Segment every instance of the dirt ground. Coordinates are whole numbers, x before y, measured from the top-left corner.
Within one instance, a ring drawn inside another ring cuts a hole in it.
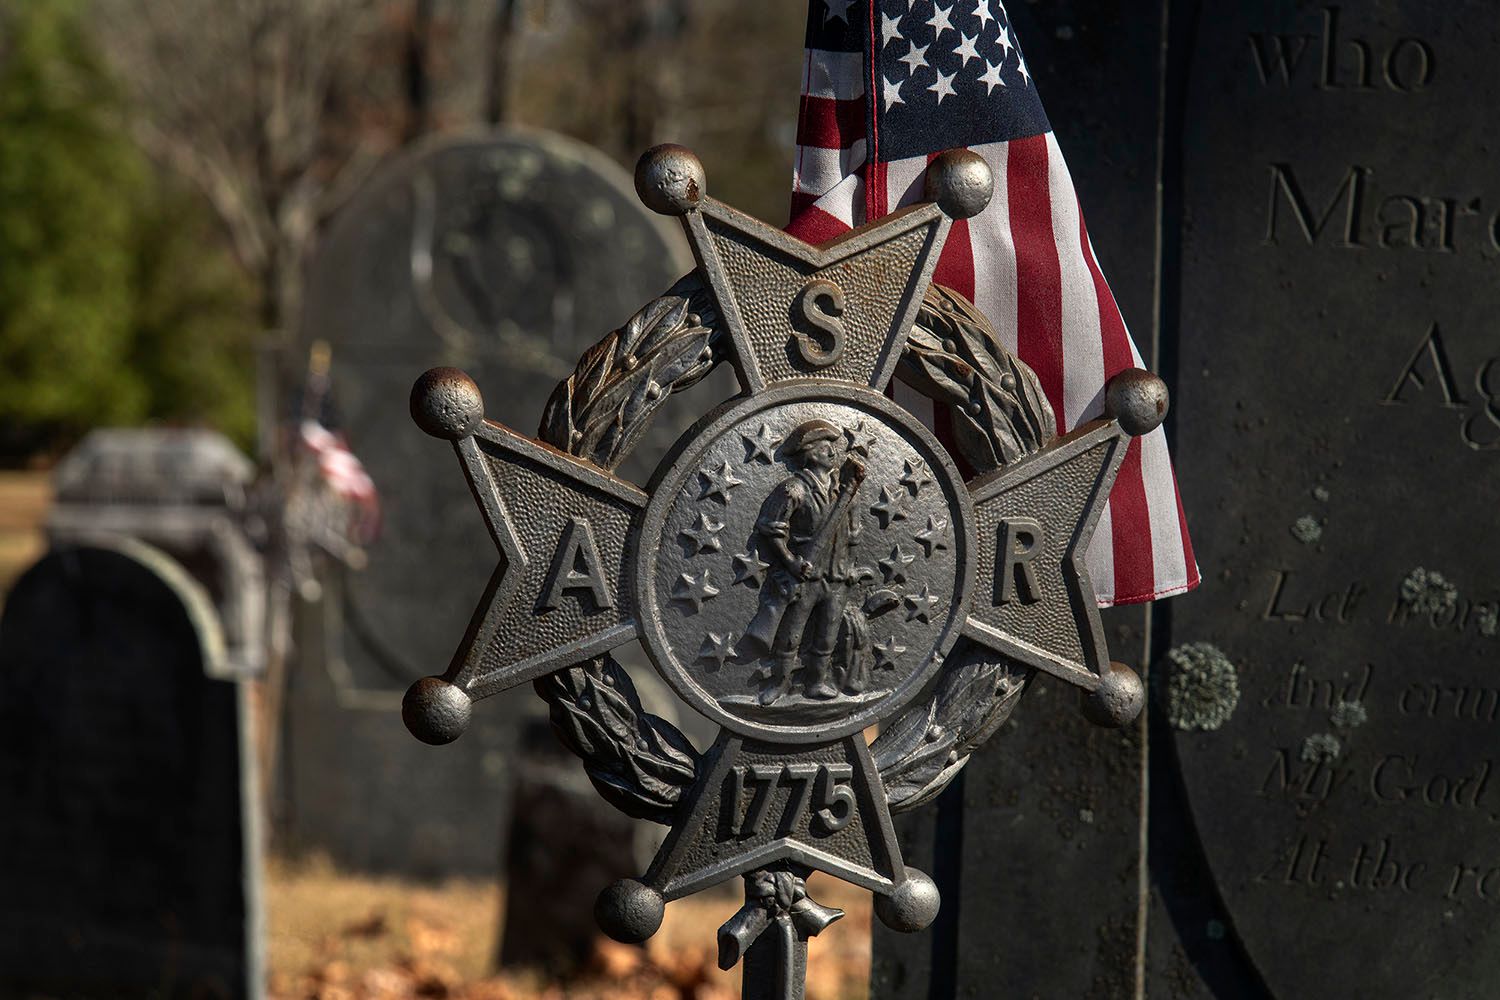
[[[461,1000],[733,1000],[738,997],[738,969],[725,973],[716,968],[715,931],[738,905],[730,895],[706,895],[669,904],[663,929],[643,947],[621,945],[600,937],[588,970],[575,981],[558,984],[535,972],[493,969],[493,952],[499,937],[503,895],[494,884],[460,880],[436,886],[340,873],[325,863],[271,862],[267,880],[269,995],[273,1000],[395,1000],[401,998]],[[870,910],[868,893],[816,876],[809,888],[820,902],[844,909],[848,915],[810,943],[808,1000],[862,1000],[868,995]]]
[[[42,528],[51,499],[50,473],[42,471],[0,471],[0,597],[8,589],[18,575],[41,555],[45,548],[45,539]]]

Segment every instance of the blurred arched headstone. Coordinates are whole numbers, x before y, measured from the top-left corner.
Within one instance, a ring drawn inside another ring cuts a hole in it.
[[[518,712],[542,710],[541,703],[486,706],[462,741],[437,761],[408,735],[399,721],[399,697],[414,679],[443,671],[498,560],[450,452],[420,432],[407,414],[410,385],[425,369],[440,365],[462,366],[478,380],[490,416],[528,432],[536,426],[549,393],[589,347],[693,266],[681,237],[638,204],[628,173],[594,149],[548,132],[504,130],[476,137],[433,141],[387,166],[345,207],[323,240],[309,273],[304,338],[328,342],[332,352],[330,402],[320,416],[341,427],[379,489],[384,527],[365,568],[328,588],[321,607],[307,609],[300,631],[300,669],[292,674],[286,735],[287,829],[295,848],[321,850],[351,867],[419,873],[494,873],[500,864]]]
[[[224,640],[209,596],[170,557],[140,542],[121,541],[108,546],[56,548],[27,571],[8,594],[0,624],[0,908],[0,995],[239,998],[258,995],[260,971],[255,801],[241,742],[246,709],[238,685],[221,679]]]

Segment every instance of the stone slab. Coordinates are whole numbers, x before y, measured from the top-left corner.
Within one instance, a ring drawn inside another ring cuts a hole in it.
[[[224,657],[222,636],[207,595],[170,558],[138,542],[109,547],[66,547],[54,549],[24,574],[7,596],[0,626],[0,878],[5,900],[0,909],[0,996],[239,997],[259,996],[259,876],[251,765],[242,735],[247,716],[241,688],[208,675],[215,659]]]
[[[1206,584],[1173,608],[1172,645],[1208,643],[1174,672],[1176,751],[1193,823],[1225,913],[1216,935],[1239,943],[1272,996],[1300,996],[1315,988],[1368,997],[1492,997],[1500,980],[1500,683],[1496,682],[1500,473],[1500,355],[1492,322],[1500,297],[1493,270],[1500,250],[1492,141],[1479,113],[1500,99],[1492,65],[1500,19],[1492,3],[1410,4],[1370,3],[1242,5],[1200,19],[1185,113],[1178,461]],[[1238,704],[1217,729],[1192,728],[1224,715],[1231,680],[1238,686]]]

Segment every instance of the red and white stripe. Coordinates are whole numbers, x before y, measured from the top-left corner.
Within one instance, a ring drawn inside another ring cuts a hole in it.
[[[1096,258],[1067,166],[1052,132],[1032,137],[971,147],[989,162],[995,177],[995,195],[984,213],[952,225],[934,280],[970,298],[992,322],[1005,344],[1037,373],[1063,432],[1102,414],[1104,384],[1121,369],[1143,365]],[[862,55],[808,49],[804,59],[802,103],[793,180],[793,219],[788,231],[810,242],[822,242],[920,198],[928,156],[869,165],[866,119],[866,69]],[[1181,593],[1198,585],[1199,578],[1162,429],[1132,442],[1088,553],[1087,564],[1101,606],[1147,601]],[[898,383],[893,396],[943,436],[949,414]]]

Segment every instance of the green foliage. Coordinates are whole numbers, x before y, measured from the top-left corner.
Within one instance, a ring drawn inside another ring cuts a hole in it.
[[[148,419],[215,423],[242,438],[248,436],[253,366],[249,364],[246,318],[252,316],[245,291],[227,267],[215,236],[190,203],[166,191],[125,134],[116,89],[84,29],[78,5],[71,0],[0,0],[0,317],[0,427],[7,429],[0,446],[13,451],[72,438],[92,425],[137,423]]]

